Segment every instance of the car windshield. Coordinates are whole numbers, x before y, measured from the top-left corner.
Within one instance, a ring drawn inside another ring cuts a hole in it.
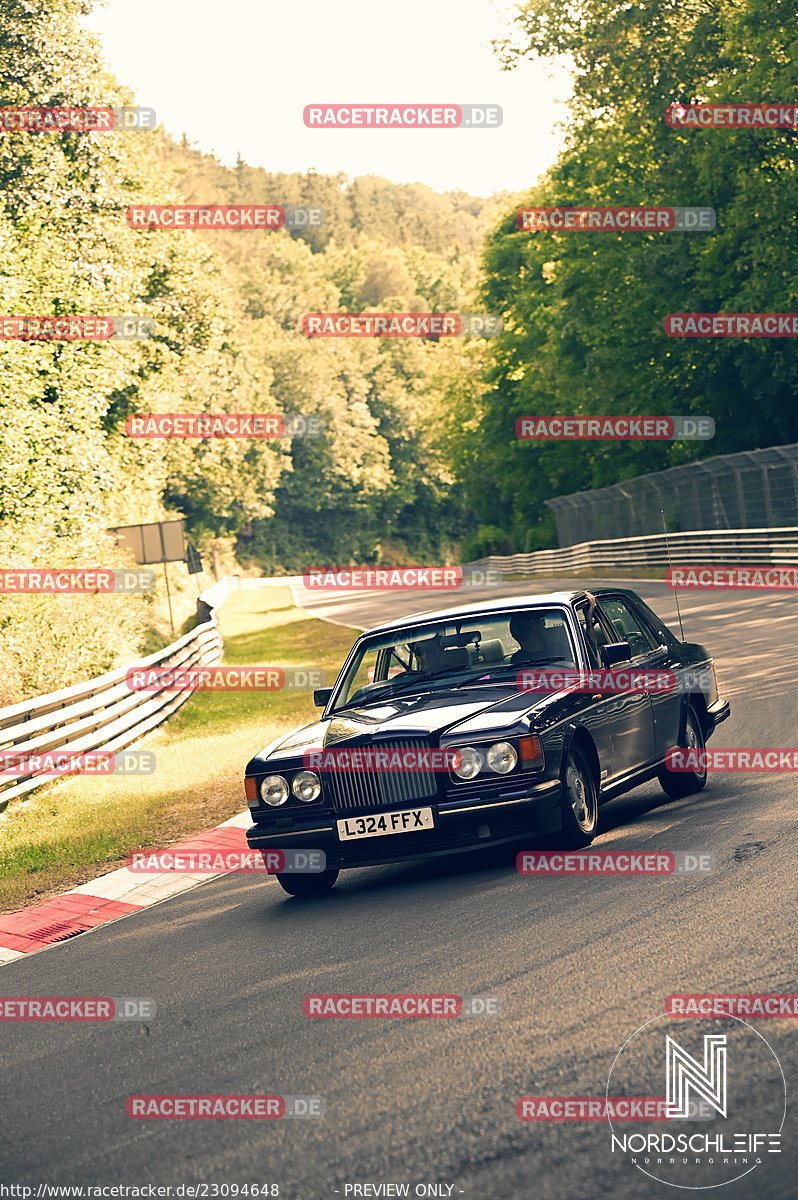
[[[576,667],[575,650],[568,626],[565,608],[536,607],[405,627],[392,633],[363,638],[343,677],[334,705],[335,710],[381,702],[394,696],[429,691],[486,679],[498,674],[505,677],[518,665],[555,663],[561,666]]]

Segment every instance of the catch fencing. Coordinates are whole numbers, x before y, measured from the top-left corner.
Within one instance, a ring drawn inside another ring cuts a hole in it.
[[[666,528],[682,531],[793,528],[798,520],[798,443],[718,456],[641,476],[606,487],[552,498],[544,503],[555,513],[558,545],[565,548],[589,539],[615,539],[659,533],[665,513]]]

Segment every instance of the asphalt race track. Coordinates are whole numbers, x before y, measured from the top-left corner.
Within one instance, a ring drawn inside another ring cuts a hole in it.
[[[575,1199],[665,1197],[676,1193],[610,1153],[607,1123],[526,1123],[514,1114],[520,1096],[603,1096],[616,1052],[639,1026],[662,1013],[671,993],[796,993],[798,786],[791,773],[715,774],[700,797],[670,802],[653,783],[605,806],[596,849],[705,851],[714,855],[714,870],[694,876],[528,878],[514,872],[514,850],[347,872],[322,900],[290,900],[273,881],[233,874],[2,968],[4,996],[152,996],[158,1011],[151,1023],[4,1023],[2,1030],[3,1089],[0,1181],[25,1184],[279,1184],[279,1196],[300,1200],[380,1194],[346,1189],[346,1184],[443,1184],[440,1196]],[[686,637],[709,646],[734,712],[711,742],[712,747],[798,746],[796,600],[788,592],[682,592]],[[476,1019],[309,1020],[301,1002],[309,992],[481,994],[500,997],[501,1015]],[[323,1119],[243,1120],[130,1120],[124,1109],[128,1095],[258,1093],[324,1097]],[[431,601],[427,593],[305,598],[311,611],[346,624],[368,626],[400,614],[463,602],[462,592]],[[718,1193],[725,1200],[783,1200],[796,1194],[798,1129],[790,1106],[781,1153]],[[752,1021],[777,1053],[792,1097],[798,1082],[796,1018]],[[756,1057],[741,1063],[738,1055],[728,1072],[763,1111],[773,1101]],[[672,593],[662,582],[626,583],[638,591],[677,632]],[[576,586],[570,581],[505,584],[506,594]],[[674,1018],[668,1028],[685,1041],[691,1022]]]

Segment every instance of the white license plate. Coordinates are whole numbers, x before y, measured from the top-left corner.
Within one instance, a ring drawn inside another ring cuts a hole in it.
[[[339,840],[348,840],[434,828],[433,812],[430,807],[421,809],[387,812],[365,816],[355,816],[336,821]]]

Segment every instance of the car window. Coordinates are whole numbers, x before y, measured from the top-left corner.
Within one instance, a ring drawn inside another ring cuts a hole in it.
[[[388,680],[409,671],[419,669],[414,656],[409,646],[405,644],[400,644],[381,651],[378,657],[377,665],[374,674],[374,681]]]
[[[598,648],[601,643],[598,640],[598,634],[604,636],[600,626],[593,625],[588,626],[587,616],[588,608],[587,604],[583,604],[577,611],[577,618],[587,653],[590,667],[600,667]]]
[[[665,645],[677,643],[679,639],[674,634],[663,621],[661,617],[652,610],[640,597],[635,596],[634,609],[646,629],[654,636],[657,645]]]
[[[377,649],[371,649],[364,654],[358,663],[356,668],[352,673],[349,680],[350,691],[354,692],[370,684],[374,683],[379,659]]]
[[[566,613],[561,607],[531,606],[523,609],[478,614],[406,627],[401,631],[366,636],[358,645],[341,680],[335,703],[336,711],[352,703],[380,703],[393,695],[409,695],[411,690],[437,688],[441,679],[444,686],[471,678],[476,681],[531,661],[558,662],[565,666],[575,666],[574,649]]]
[[[656,641],[629,606],[622,598],[602,598],[601,605],[602,609],[609,620],[617,636],[617,641],[629,641],[632,657],[648,653],[655,647]]]
[[[578,613],[581,627],[585,636],[591,665],[601,665],[600,654],[603,647],[617,640],[615,632],[605,616],[596,608],[593,612],[592,623],[588,631],[587,622],[588,607],[585,603]]]

